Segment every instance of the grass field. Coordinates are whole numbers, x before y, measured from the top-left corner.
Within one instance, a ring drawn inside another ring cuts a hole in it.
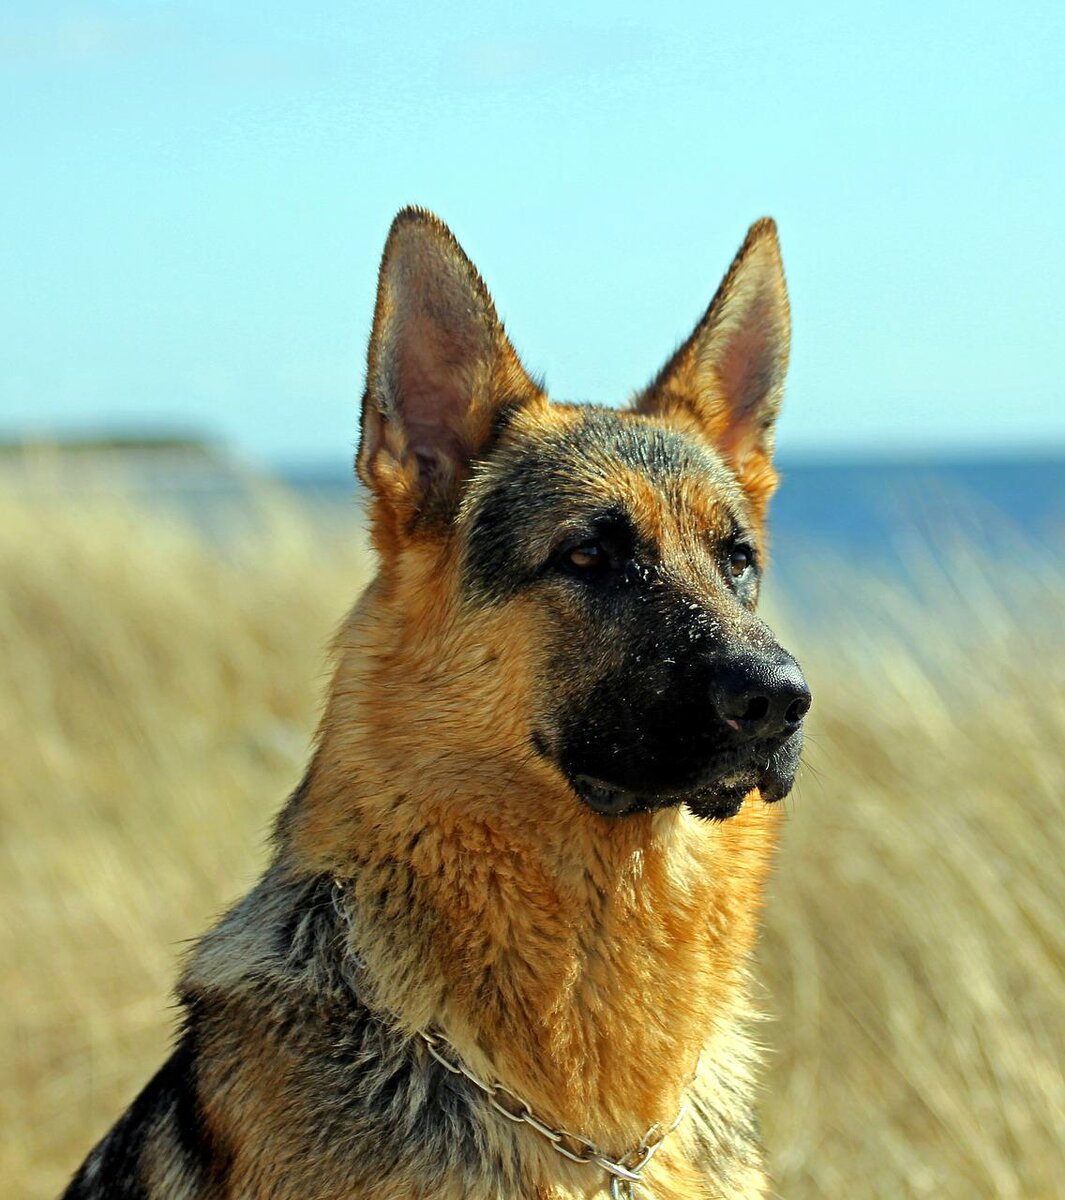
[[[792,799],[758,967],[767,1057],[762,1113],[777,1189],[788,1200],[841,1197],[1032,1198],[1065,1196],[1065,568],[1020,547],[1009,562],[927,561],[923,601],[810,556],[835,598],[833,619],[776,609],[808,672],[816,699],[804,774]],[[189,527],[102,501],[41,507],[0,500],[0,900],[2,922],[0,1170],[3,1197],[50,1197],[163,1057],[173,1016],[168,999],[182,947],[255,878],[273,811],[299,778],[325,677],[323,645],[369,571],[356,530],[312,522],[291,503],[269,501],[255,524],[228,536],[224,555]]]

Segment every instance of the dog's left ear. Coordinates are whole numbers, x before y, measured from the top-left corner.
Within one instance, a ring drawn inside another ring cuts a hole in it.
[[[753,224],[707,311],[698,326],[636,402],[638,410],[679,423],[708,439],[729,463],[759,509],[763,509],[777,481],[771,465],[774,427],[782,397],[790,344],[789,306],[775,223],[767,217]]]
[[[403,209],[393,221],[383,255],[370,345],[357,472],[380,504],[375,513],[392,513],[409,529],[423,517],[446,516],[453,511],[474,459],[486,448],[501,407],[521,403],[541,393],[526,374],[499,321],[486,286],[446,225],[425,209]]]

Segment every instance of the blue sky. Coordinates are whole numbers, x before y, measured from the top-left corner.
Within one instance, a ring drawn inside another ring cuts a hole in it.
[[[293,462],[351,456],[377,259],[393,211],[410,201],[431,207],[449,222],[487,279],[520,353],[559,398],[619,402],[647,380],[700,314],[751,219],[770,212],[779,222],[794,311],[794,363],[779,444],[790,453],[1065,449],[1062,371],[1065,184],[1065,7],[1060,4],[679,4],[571,3],[426,5],[152,3],[57,5],[7,3],[1,19],[0,435],[105,425],[201,429],[256,457]]]

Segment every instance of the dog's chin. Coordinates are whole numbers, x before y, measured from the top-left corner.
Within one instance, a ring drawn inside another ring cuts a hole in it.
[[[723,821],[739,813],[746,797],[757,788],[763,801],[773,802],[783,799],[791,790],[797,772],[801,734],[790,739],[757,768],[735,769],[692,787],[665,793],[642,793],[584,775],[570,776],[570,783],[578,797],[594,811],[608,817],[621,817],[683,805],[695,816],[708,821]]]
[[[648,794],[635,792],[584,776],[580,776],[570,781],[577,796],[594,811],[600,815],[617,818],[684,805],[695,815],[703,819],[721,821],[733,816],[739,811],[744,799],[758,784],[754,778],[745,780],[731,779],[677,792],[664,794]]]

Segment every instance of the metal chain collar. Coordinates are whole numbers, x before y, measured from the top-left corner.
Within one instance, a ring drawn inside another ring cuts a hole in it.
[[[672,1123],[664,1129],[657,1122],[647,1130],[637,1145],[618,1158],[613,1158],[601,1150],[590,1139],[564,1129],[554,1130],[536,1116],[526,1101],[501,1082],[487,1083],[474,1074],[462,1061],[449,1042],[441,1036],[419,1030],[419,1035],[436,1061],[451,1073],[464,1077],[484,1094],[495,1111],[508,1120],[517,1124],[524,1123],[545,1139],[559,1155],[576,1164],[598,1166],[608,1175],[612,1200],[627,1200],[634,1195],[634,1186],[641,1182],[642,1175],[667,1136],[677,1128],[686,1113],[687,1106],[683,1104]],[[446,1048],[453,1058],[441,1051]]]
[[[687,1105],[683,1105],[670,1125],[664,1128],[656,1122],[645,1132],[637,1145],[617,1158],[609,1156],[587,1137],[562,1129],[554,1129],[538,1118],[527,1102],[501,1082],[488,1083],[477,1076],[466,1066],[453,1046],[441,1035],[422,1030],[419,1035],[431,1056],[450,1073],[463,1077],[484,1094],[492,1108],[502,1117],[516,1124],[524,1124],[546,1140],[555,1152],[573,1164],[598,1166],[608,1176],[611,1200],[633,1200],[635,1186],[641,1182],[643,1173],[668,1135],[678,1127],[687,1111]],[[334,882],[333,906],[350,928],[350,916],[342,905],[343,883],[337,878]]]

